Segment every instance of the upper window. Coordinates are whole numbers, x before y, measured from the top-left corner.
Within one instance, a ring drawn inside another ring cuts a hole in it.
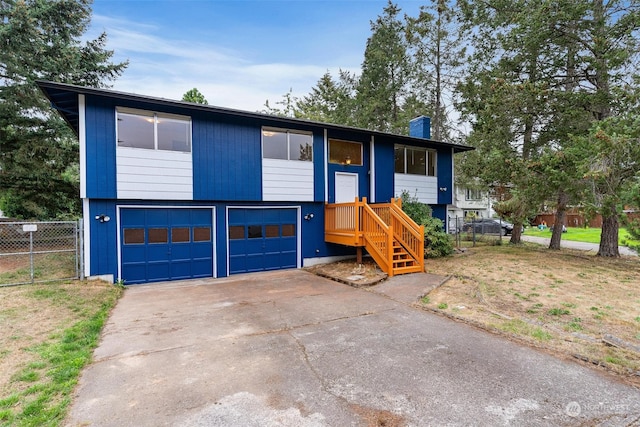
[[[147,111],[122,108],[117,108],[117,138],[118,146],[148,149],[153,149],[170,151],[191,152],[191,121],[189,117]]]
[[[435,176],[436,162],[436,152],[425,148],[404,146],[396,146],[395,149],[394,156],[395,172],[400,173],[418,175]]]
[[[262,134],[263,158],[289,160],[312,161],[313,157],[313,139],[311,133],[300,132],[296,131],[272,129],[264,128]]]
[[[465,192],[465,199],[468,200],[481,200],[482,198],[482,194],[481,190],[467,188]]]
[[[363,150],[362,144],[358,142],[353,142],[331,139],[329,141],[329,162],[338,164],[355,165],[361,166],[363,164],[362,160],[363,156],[362,152]]]

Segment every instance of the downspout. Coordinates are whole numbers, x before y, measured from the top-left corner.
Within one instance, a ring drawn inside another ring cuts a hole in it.
[[[376,196],[375,198],[376,190],[376,184],[375,179],[376,181],[375,168],[375,138],[372,134],[370,144],[370,167],[369,172],[370,192],[369,197],[370,203],[376,203]]]

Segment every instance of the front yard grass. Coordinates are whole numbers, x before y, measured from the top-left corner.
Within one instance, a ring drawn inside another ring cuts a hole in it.
[[[82,368],[91,361],[92,351],[97,345],[100,333],[109,313],[122,291],[119,287],[101,282],[64,282],[8,287],[0,287],[0,368],[0,426],[57,426],[63,421],[75,386]]]
[[[532,244],[518,247],[504,245],[477,247],[452,257],[427,261],[428,273],[453,276],[445,284],[430,293],[420,302],[423,306],[513,338],[533,346],[546,349],[562,357],[570,357],[603,367],[640,387],[640,259],[634,257],[615,259],[603,259],[572,250],[551,251]]]
[[[567,227],[567,232],[562,234],[562,239],[567,240],[599,244],[602,229],[598,228]],[[640,245],[640,242],[631,240],[629,234],[625,228],[620,228],[618,241],[620,246],[628,246],[630,244]],[[529,227],[525,229],[525,235],[550,238],[552,233],[550,229],[539,230],[537,227]]]

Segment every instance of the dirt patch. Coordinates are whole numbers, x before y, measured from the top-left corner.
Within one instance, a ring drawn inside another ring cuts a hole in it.
[[[525,342],[530,345],[549,350],[557,354],[600,366],[640,386],[640,321],[640,262],[639,258],[603,259],[577,251],[552,251],[536,246],[513,247],[506,245],[474,248],[453,257],[430,261],[426,269],[431,273],[454,276],[423,299],[422,306]]]
[[[367,427],[404,427],[406,424],[403,418],[400,416],[388,411],[365,407],[354,404],[349,405],[354,411],[358,415],[365,420]]]
[[[355,259],[342,261],[328,264],[322,264],[305,268],[308,271],[323,277],[325,277],[356,287],[361,287],[372,286],[379,283],[387,278],[387,274],[381,270],[373,260],[369,258],[365,258],[362,263],[357,263]]]

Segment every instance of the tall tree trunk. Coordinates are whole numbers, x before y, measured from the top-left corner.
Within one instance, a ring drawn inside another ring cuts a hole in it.
[[[552,235],[550,242],[549,249],[558,250],[560,249],[562,235],[562,231],[566,216],[566,209],[568,201],[568,195],[564,190],[560,189],[558,193],[558,197],[556,210],[555,217],[555,222]]]
[[[614,207],[610,208],[607,208],[602,214],[603,219],[598,256],[607,257],[619,257],[618,239],[619,225],[618,215]]]
[[[509,244],[521,244],[521,240],[522,230],[523,225],[522,221],[515,221],[511,236]]]
[[[442,137],[443,117],[441,109],[442,105],[441,73],[442,69],[441,60],[441,47],[442,25],[442,9],[439,3],[438,10],[438,17],[436,23],[437,33],[435,67],[436,78],[435,85],[435,95],[434,122],[432,127],[434,132],[433,139],[440,141]]]

